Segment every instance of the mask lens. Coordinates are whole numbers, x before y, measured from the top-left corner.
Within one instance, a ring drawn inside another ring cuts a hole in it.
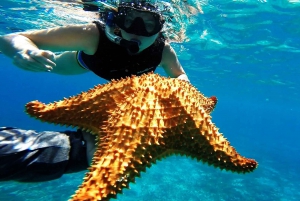
[[[129,33],[145,36],[151,36],[158,33],[162,28],[163,24],[163,22],[160,15],[154,12],[144,11],[137,10],[129,7],[120,7],[119,6],[118,11],[116,18],[116,24],[122,29]]]
[[[154,29],[157,22],[155,22],[155,19],[152,13],[148,12],[141,12],[133,10],[131,10],[126,16],[124,21],[124,25],[126,28],[130,28],[136,20],[138,18],[142,19],[144,26],[148,33],[151,33]]]

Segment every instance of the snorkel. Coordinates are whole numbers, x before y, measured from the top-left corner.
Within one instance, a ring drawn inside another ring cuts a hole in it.
[[[113,19],[114,21],[114,14],[111,10],[108,14],[106,22],[105,31],[107,38],[111,41],[126,48],[130,53],[134,54],[138,52],[139,50],[140,41],[134,40],[129,41],[124,39],[121,37],[116,35],[114,32],[115,25]]]

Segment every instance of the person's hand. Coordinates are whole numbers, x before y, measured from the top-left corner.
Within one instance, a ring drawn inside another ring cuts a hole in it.
[[[90,133],[83,131],[82,130],[83,137],[86,142],[86,147],[87,147],[86,151],[87,155],[88,164],[91,164],[93,156],[96,150],[96,136]]]
[[[13,64],[25,70],[36,72],[51,72],[56,65],[55,62],[55,55],[53,52],[49,51],[42,50],[36,49],[38,50],[24,50],[19,52],[14,56],[13,60]]]

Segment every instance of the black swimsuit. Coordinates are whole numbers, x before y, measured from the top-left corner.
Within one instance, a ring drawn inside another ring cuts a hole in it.
[[[126,48],[112,42],[106,37],[105,30],[105,26],[99,22],[95,22],[98,28],[100,34],[99,39],[98,49],[94,55],[88,55],[81,51],[78,52],[77,58],[80,65],[85,68],[92,71],[99,76],[107,80],[124,78],[127,76],[136,75],[140,75],[149,72],[153,72],[160,63],[162,58],[162,54],[165,44],[165,40],[162,34],[160,34],[154,43],[149,47],[140,53],[135,55],[130,55]]]

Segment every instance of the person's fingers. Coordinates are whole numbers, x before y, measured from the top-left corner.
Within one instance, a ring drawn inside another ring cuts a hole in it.
[[[17,66],[25,70],[27,70],[35,72],[51,72],[56,65],[55,60],[55,55],[54,53],[50,51],[38,50],[23,50],[25,51],[21,51],[16,54],[13,60],[13,63]]]
[[[42,54],[41,55],[49,59],[54,62],[55,60],[55,54],[53,52],[49,51],[44,51],[40,53]]]
[[[37,62],[37,64],[41,64],[42,65],[37,65],[37,67],[42,67],[42,70],[46,69],[46,71],[53,70],[53,69],[56,65],[55,60],[55,54],[49,51],[32,51],[27,54],[33,59],[33,60]]]
[[[41,53],[42,57],[43,55],[45,59],[46,58],[47,65],[51,66],[52,68],[56,66],[55,59],[55,54],[53,52],[49,51],[42,51]]]
[[[50,69],[45,67],[45,64],[41,63],[37,61],[31,56],[27,54],[22,53],[18,53],[13,60],[13,64],[20,67],[21,68],[25,70],[27,70],[37,72],[46,72],[52,69],[52,68]]]

